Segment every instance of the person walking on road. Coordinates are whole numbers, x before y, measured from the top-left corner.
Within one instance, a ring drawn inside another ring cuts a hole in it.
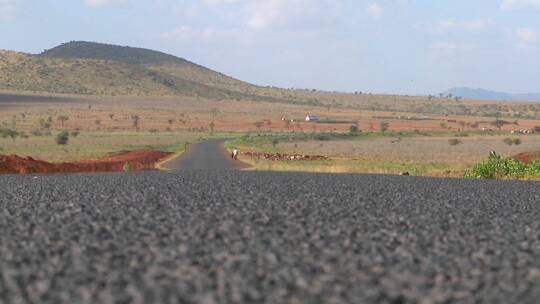
[[[232,159],[237,160],[238,158],[238,149],[235,147],[232,152]]]

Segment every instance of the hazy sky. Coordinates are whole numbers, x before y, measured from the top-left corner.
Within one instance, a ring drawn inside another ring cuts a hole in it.
[[[85,40],[150,48],[174,54],[243,80],[257,84],[287,87],[317,88],[328,90],[423,94],[439,92],[455,86],[467,86],[514,92],[540,92],[540,0],[0,0],[0,48],[35,53],[69,40]]]

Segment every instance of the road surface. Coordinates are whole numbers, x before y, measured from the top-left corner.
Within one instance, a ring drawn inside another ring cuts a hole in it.
[[[282,173],[252,172],[228,170],[181,170],[167,173],[156,172],[41,176],[0,176],[0,303],[537,303],[540,296],[540,184],[535,182],[493,181],[476,181],[373,175]],[[184,159],[187,168],[190,159]]]
[[[186,151],[178,158],[168,162],[164,166],[165,168],[173,170],[191,171],[192,170],[238,170],[247,168],[249,165],[237,160],[232,160],[230,156],[224,147],[225,140],[209,140],[198,144],[190,145]]]

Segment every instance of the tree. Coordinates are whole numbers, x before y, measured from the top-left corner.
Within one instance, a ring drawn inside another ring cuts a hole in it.
[[[264,122],[260,121],[256,122],[254,124],[256,128],[257,128],[259,133],[261,132],[261,129],[264,124]]]
[[[0,136],[3,138],[10,137],[13,141],[20,135],[17,131],[12,129],[0,128]]]
[[[285,119],[284,122],[285,128],[288,129],[290,128],[291,121],[287,119]]]
[[[210,135],[213,135],[214,133],[215,125],[214,121],[211,121],[209,125],[210,133]]]
[[[131,118],[133,126],[136,130],[138,133],[139,129],[140,117],[137,115],[132,115]]]
[[[69,117],[64,115],[62,115],[58,117],[57,120],[61,122],[62,128],[64,127],[65,123],[65,122],[69,120]]]
[[[389,128],[389,123],[387,122],[381,122],[380,125],[380,130],[382,133],[386,132]]]
[[[358,133],[359,129],[357,125],[351,125],[349,128],[349,132],[352,134],[354,134]]]
[[[51,127],[51,123],[42,118],[41,118],[39,122],[41,128],[44,129],[49,129]]]
[[[215,119],[215,118],[219,112],[217,108],[216,109],[215,107],[211,109],[212,117],[212,121],[216,120]]]
[[[503,120],[497,119],[495,121],[491,123],[493,126],[497,127],[500,132],[501,128],[507,123]]]
[[[57,135],[57,136],[55,140],[58,145],[65,145],[68,143],[69,139],[69,132],[65,130],[61,132]]]
[[[111,113],[108,115],[111,121],[112,120],[114,119],[114,115],[116,114],[113,113]]]
[[[272,123],[270,119],[267,119],[266,121],[267,127],[268,125],[269,130],[271,130]]]

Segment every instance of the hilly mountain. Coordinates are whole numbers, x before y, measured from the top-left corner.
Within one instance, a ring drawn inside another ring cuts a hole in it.
[[[160,52],[145,49],[88,42],[68,42],[37,55],[26,54],[9,51],[0,51],[0,89],[62,93],[102,95],[171,95],[198,96],[215,99],[269,99],[254,93],[258,87],[212,70],[184,59]]]
[[[540,102],[540,93],[516,94],[501,92],[491,91],[483,89],[475,89],[464,87],[458,88],[453,88],[442,94],[446,95],[451,94],[454,96],[459,96],[466,99],[487,100],[496,100],[519,101],[535,101]]]

